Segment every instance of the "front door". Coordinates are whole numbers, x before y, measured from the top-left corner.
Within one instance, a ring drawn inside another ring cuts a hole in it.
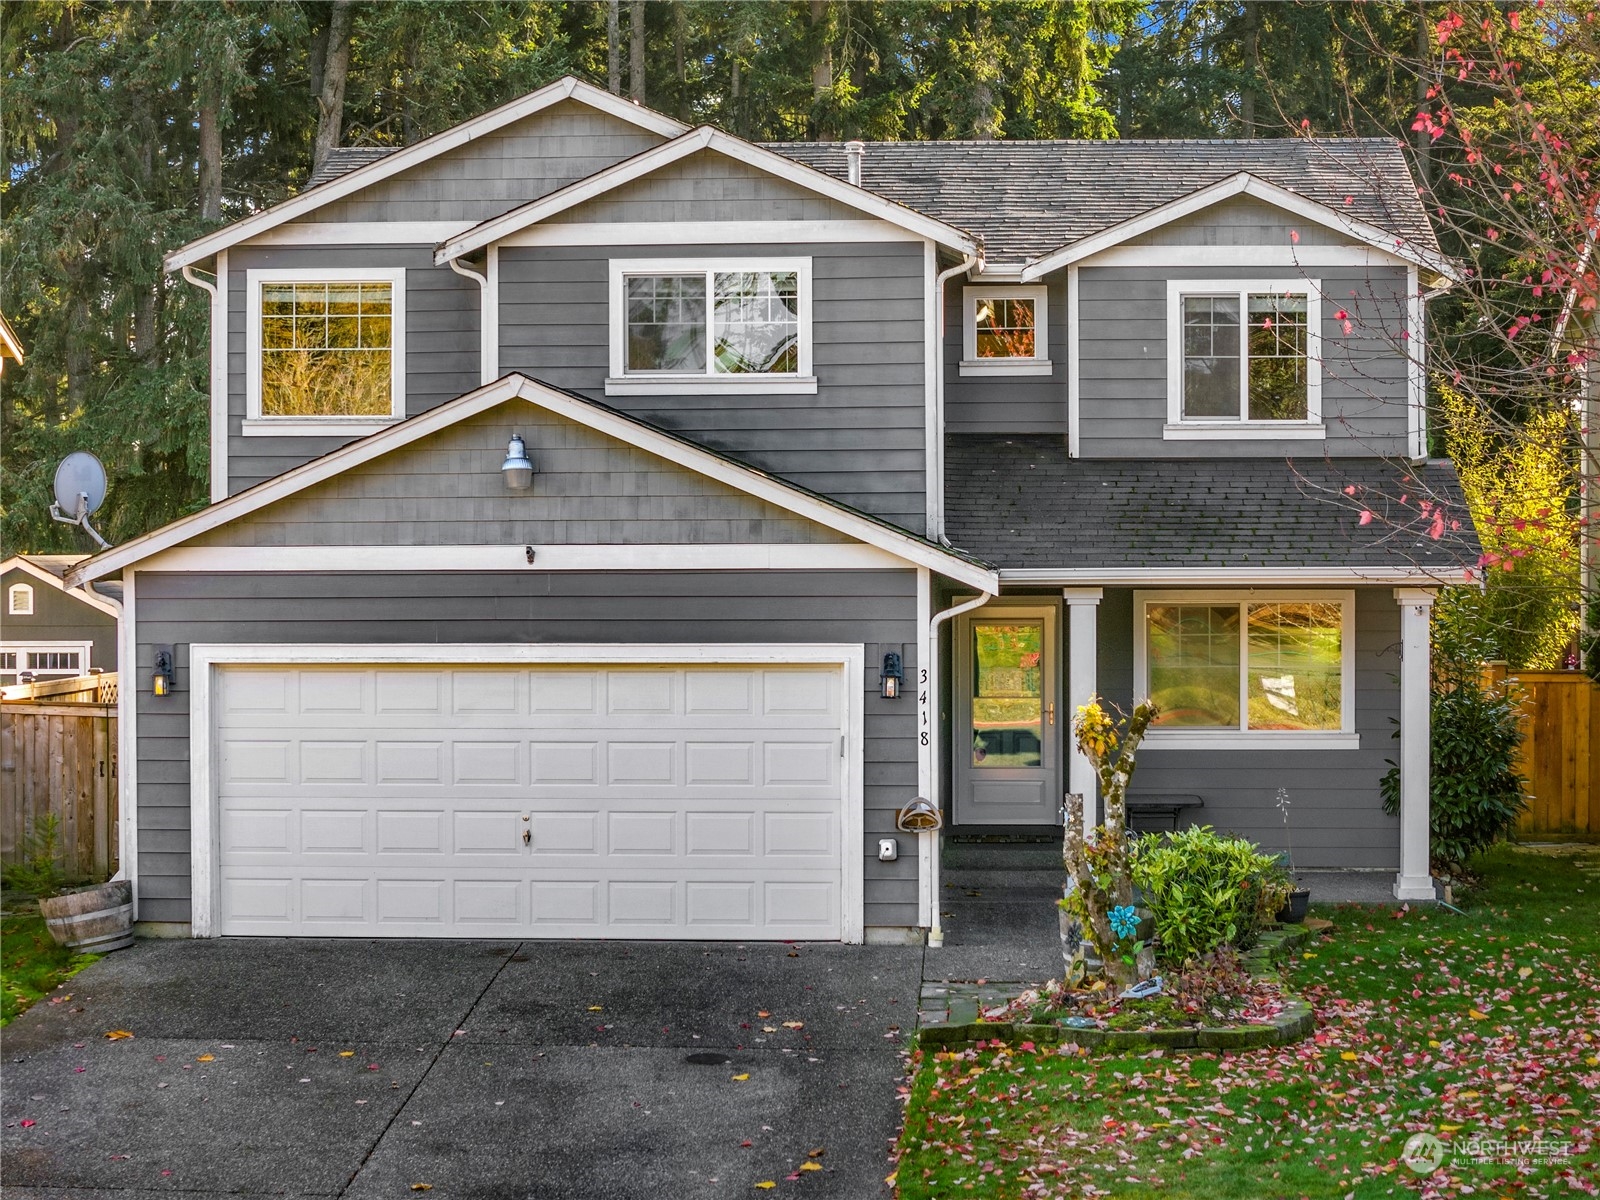
[[[1057,626],[1057,608],[1044,606],[988,607],[961,618],[956,640],[957,684],[955,723],[952,741],[955,760],[954,825],[1046,825],[1059,823],[1061,758]]]

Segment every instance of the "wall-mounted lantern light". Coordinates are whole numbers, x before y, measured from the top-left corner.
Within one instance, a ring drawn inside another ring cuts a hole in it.
[[[881,677],[881,696],[886,699],[894,699],[899,696],[904,680],[901,654],[891,651],[884,654]]]
[[[904,832],[920,832],[940,829],[943,824],[941,813],[928,798],[919,796],[901,808],[896,815],[896,828]]]
[[[167,646],[157,646],[154,653],[153,694],[159,698],[167,695],[175,688],[175,661],[172,648]]]
[[[511,491],[521,491],[529,489],[532,484],[534,469],[533,464],[528,456],[526,444],[519,434],[513,434],[508,444],[507,455],[501,467],[506,488]]]

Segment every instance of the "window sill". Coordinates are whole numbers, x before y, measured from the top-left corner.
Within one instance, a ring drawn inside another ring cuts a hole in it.
[[[1360,748],[1359,733],[1197,731],[1193,732],[1157,731],[1148,733],[1143,746],[1152,750],[1256,750],[1267,751],[1290,750],[1355,750]]]
[[[607,396],[689,395],[723,394],[746,395],[815,395],[819,391],[816,377],[786,377],[766,379],[750,376],[727,376],[695,375],[691,376],[669,376],[607,377],[604,390]]]
[[[1006,360],[988,359],[962,359],[959,364],[959,372],[962,377],[1006,376],[1046,376],[1053,373],[1054,367],[1051,360],[1027,359]]]
[[[1190,423],[1166,424],[1163,430],[1164,440],[1325,440],[1327,435],[1326,426],[1320,422],[1285,422],[1279,423],[1247,422],[1219,423],[1211,424]]]
[[[304,436],[353,438],[373,434],[398,423],[401,417],[384,419],[301,418],[250,418],[243,421],[242,434],[247,437]]]

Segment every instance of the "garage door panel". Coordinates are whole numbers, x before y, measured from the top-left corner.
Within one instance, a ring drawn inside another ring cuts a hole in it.
[[[840,734],[844,701],[838,668],[664,666],[633,668],[224,668],[216,703],[220,928],[223,933],[328,936],[455,936],[775,938],[839,936],[843,773]]]

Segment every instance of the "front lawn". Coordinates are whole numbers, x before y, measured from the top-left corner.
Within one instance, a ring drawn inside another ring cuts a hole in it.
[[[1329,908],[1316,912],[1337,922],[1333,935],[1308,947],[1295,965],[1291,984],[1315,1006],[1319,1025],[1314,1039],[1285,1047],[1232,1054],[1155,1052],[1118,1057],[1070,1057],[1029,1047],[916,1053],[897,1178],[899,1197],[1171,1196],[1205,1198],[1600,1195],[1600,851],[1558,856],[1499,846],[1481,861],[1485,884],[1462,916],[1437,907]],[[1436,1171],[1417,1171],[1399,1160],[1409,1138],[1421,1132],[1440,1138],[1444,1157]]]
[[[42,918],[35,912],[9,914],[0,919],[0,1027],[5,1024],[98,957],[86,954],[75,954],[55,944]]]

